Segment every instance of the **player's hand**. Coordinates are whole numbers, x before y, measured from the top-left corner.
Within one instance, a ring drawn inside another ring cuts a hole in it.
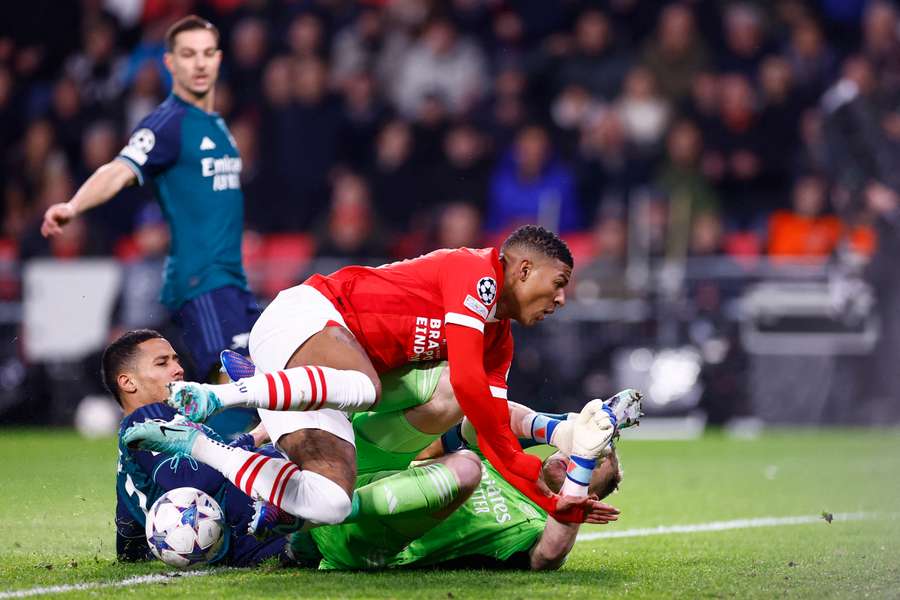
[[[261,421],[256,427],[249,432],[253,438],[255,447],[259,447],[269,442],[270,438],[268,433],[263,423]]]
[[[616,431],[615,418],[609,408],[605,406],[602,400],[596,399],[588,403],[574,420],[572,431],[571,454],[590,459],[598,459],[608,447],[611,440]]]
[[[69,223],[76,215],[74,210],[70,204],[66,203],[58,203],[51,206],[46,210],[41,227],[41,233],[44,237],[48,237],[62,233],[62,227]]]
[[[582,516],[581,522],[592,524],[605,524],[618,519],[620,511],[614,507],[600,501],[594,496],[589,497],[567,496],[560,496],[557,505],[557,512],[571,514],[580,512]]]

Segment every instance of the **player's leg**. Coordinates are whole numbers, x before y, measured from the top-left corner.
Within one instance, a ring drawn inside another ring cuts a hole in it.
[[[224,349],[228,348],[247,355],[249,335],[253,325],[260,314],[255,298],[248,292],[233,286],[225,286],[200,295],[184,303],[173,315],[173,320],[181,333],[197,372],[195,374],[198,379],[212,383],[224,382],[219,373],[219,353]]]
[[[219,471],[233,484],[254,499],[266,501],[287,512],[316,524],[333,524],[341,522],[350,512],[351,504],[348,493],[341,487],[320,473],[302,470],[290,460],[223,444],[205,435],[196,425],[175,421],[146,421],[129,427],[122,439],[129,446],[151,451],[187,455]],[[349,422],[346,429],[352,439]]]
[[[459,418],[458,408],[453,397],[445,363],[418,363],[403,367],[382,375],[382,398],[376,411],[356,414],[353,418],[353,426],[359,448],[358,463],[360,473],[405,468],[423,449],[427,447]]]
[[[324,401],[333,396],[341,396],[373,403],[380,392],[380,381],[365,351],[344,326],[342,316],[322,294],[308,286],[299,286],[281,293],[265,311],[251,332],[250,347],[252,358],[262,372],[281,370],[279,377],[265,376],[270,393],[274,387],[284,402],[305,382],[309,397]],[[279,507],[293,514],[301,514],[312,504],[330,507],[338,523],[349,514],[356,475],[356,453],[353,430],[347,417],[337,410],[326,408],[310,412],[259,410],[261,419],[275,445],[302,473],[315,482],[314,494],[306,495],[306,488],[297,487],[295,493],[287,492]],[[233,385],[237,388],[254,379],[249,377]],[[300,381],[287,376],[302,373]]]
[[[310,286],[301,285],[283,292],[268,306],[252,329],[249,340],[250,351],[261,372],[233,384],[219,385],[201,385],[189,382],[174,382],[171,388],[170,404],[193,420],[200,421],[220,410],[233,406],[246,406],[269,410],[307,411],[328,408],[358,411],[372,407],[380,396],[381,388],[378,376],[363,348],[345,326],[343,318],[326,297]]]
[[[364,569],[395,564],[399,552],[438,524],[469,498],[481,481],[481,461],[472,452],[462,451],[408,469],[361,474],[359,478],[361,485],[357,491],[360,496],[355,515],[339,526],[318,528],[292,538],[292,547],[297,553],[309,545],[309,537],[323,556],[325,567],[344,569]]]
[[[436,387],[427,402],[408,408],[405,412],[406,419],[411,426],[424,433],[441,435],[462,419],[463,413],[456,399],[450,380],[449,368],[445,366],[441,371]]]
[[[435,522],[443,519],[464,502],[477,487],[481,479],[481,463],[475,454],[469,451],[462,451],[395,472],[383,472],[372,478],[367,484],[357,488],[353,514],[347,521],[356,521],[372,517],[381,517],[395,519],[402,517],[427,516]]]
[[[238,454],[203,441],[199,442],[200,459],[223,472],[248,494],[274,504],[284,511],[316,523],[339,523],[350,513],[356,465],[353,431],[347,418],[337,410],[327,409],[308,412],[283,412],[260,409],[259,414],[272,440],[289,461],[262,456],[256,453]],[[297,286],[281,293],[267,308],[251,330],[249,341],[251,355],[261,371],[269,371],[269,376],[250,377],[224,387],[254,391],[254,384],[264,383],[268,400],[264,406],[277,399],[283,402],[299,389],[311,400],[345,393],[348,386],[361,391],[371,404],[379,392],[377,375],[363,349],[342,325],[344,320],[327,298],[310,286]],[[302,379],[287,376],[302,373]],[[300,365],[316,365],[310,369]],[[271,375],[280,370],[279,377]]]

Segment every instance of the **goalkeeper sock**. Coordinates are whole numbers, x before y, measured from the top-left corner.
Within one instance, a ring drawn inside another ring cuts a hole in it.
[[[439,462],[404,470],[361,487],[354,492],[353,508],[347,521],[351,522],[364,517],[382,517],[434,513],[446,507],[457,498],[460,488],[456,477],[449,467]]]
[[[560,491],[560,495],[566,495],[584,497],[588,496],[588,490],[594,468],[596,467],[596,460],[573,455],[572,454],[567,470],[566,478]]]
[[[219,443],[205,436],[199,436],[190,453],[193,457],[219,471],[237,487],[254,499],[266,501],[287,512],[315,524],[336,524],[342,522],[351,511],[351,500],[341,487],[329,479],[315,472],[301,470],[293,463],[282,458],[272,457]]]
[[[224,407],[243,406],[273,410],[314,410],[329,408],[352,412],[365,411],[376,402],[376,390],[370,378],[362,372],[350,370],[340,370],[316,365],[290,368],[270,373],[262,373],[227,384],[205,386],[220,399]]]

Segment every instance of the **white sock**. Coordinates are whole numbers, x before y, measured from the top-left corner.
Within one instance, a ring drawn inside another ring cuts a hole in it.
[[[322,475],[309,471],[302,471],[294,464],[286,459],[272,457],[219,443],[205,436],[199,436],[190,453],[193,457],[221,472],[237,487],[253,498],[266,501],[291,514],[316,524],[336,524],[342,522],[351,512],[351,500],[341,487]]]
[[[590,482],[593,471],[596,466],[596,460],[572,455],[567,470],[566,478],[560,491],[560,495],[565,495],[583,497],[587,497]]]
[[[317,366],[293,367],[271,373],[262,373],[227,384],[206,386],[222,401],[224,406],[246,406],[274,410],[317,410],[323,408],[332,408],[344,411],[358,412],[368,410],[376,400],[376,390],[368,376],[359,371],[343,370]]]

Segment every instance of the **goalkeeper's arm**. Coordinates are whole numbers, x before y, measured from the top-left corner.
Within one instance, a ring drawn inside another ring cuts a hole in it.
[[[555,570],[563,565],[576,540],[580,525],[576,523],[561,523],[550,516],[540,537],[529,552],[530,566],[531,570]],[[619,485],[622,476],[616,453],[612,451],[593,472],[590,491],[602,499],[612,493]],[[544,465],[543,476],[551,489],[558,489],[561,481],[565,476],[567,464],[565,457],[558,453],[548,459]]]

